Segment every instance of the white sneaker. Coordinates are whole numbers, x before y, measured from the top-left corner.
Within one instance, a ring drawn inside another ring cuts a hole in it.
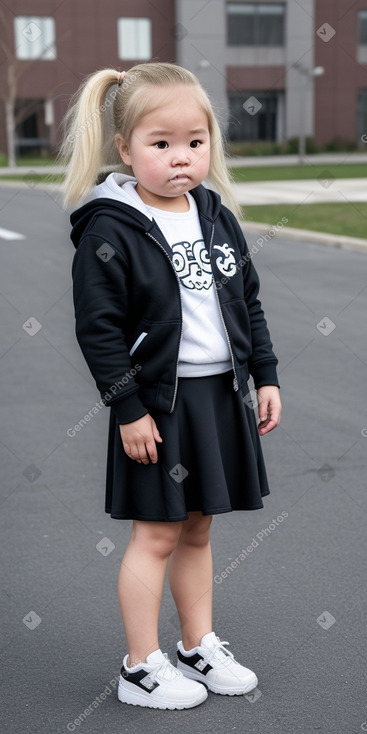
[[[204,683],[212,691],[219,694],[234,695],[246,694],[255,688],[259,682],[255,673],[239,664],[234,658],[233,654],[223,646],[230,644],[226,641],[220,641],[213,631],[203,636],[198,646],[189,651],[185,650],[181,640],[177,644],[177,654],[178,660],[177,667],[186,677]]]
[[[158,649],[147,656],[146,661],[129,668],[127,664],[128,654],[124,658],[118,688],[118,697],[120,701],[129,704],[161,709],[182,709],[194,707],[202,703],[208,696],[205,686],[186,677],[169,661],[167,653],[164,654]]]

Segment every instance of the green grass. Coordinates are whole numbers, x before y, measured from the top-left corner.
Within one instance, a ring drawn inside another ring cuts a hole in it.
[[[51,166],[55,164],[55,158],[49,157],[41,157],[31,156],[29,157],[18,157],[16,164],[18,166]],[[8,158],[4,153],[0,153],[0,167],[8,167]]]
[[[350,202],[342,204],[338,203],[299,205],[288,204],[265,206],[243,206],[244,220],[265,223],[273,226],[285,216],[288,220],[287,227],[291,227],[360,238],[367,239],[367,203],[358,202],[354,203]]]
[[[315,164],[304,164],[306,165],[263,167],[243,167],[230,169],[235,182],[269,181],[284,180],[296,180],[326,178],[333,176],[336,178],[352,178],[367,177],[367,165],[363,164],[341,164],[337,165]]]
[[[34,174],[14,175],[0,175],[0,180],[5,181],[18,181],[39,183],[59,183],[63,181],[64,177],[62,174],[50,174],[38,175]]]

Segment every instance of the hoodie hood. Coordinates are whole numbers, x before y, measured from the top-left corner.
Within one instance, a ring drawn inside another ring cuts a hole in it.
[[[82,237],[91,222],[96,216],[103,215],[111,216],[123,224],[146,232],[150,230],[155,223],[151,213],[150,207],[143,203],[135,191],[137,180],[133,177],[117,172],[113,172],[107,176],[104,182],[94,187],[84,204],[72,213],[70,219],[72,226],[71,239],[76,249]],[[220,195],[201,184],[190,191],[196,202],[200,215],[212,222],[218,217],[221,205]]]
[[[139,203],[141,202],[141,209],[143,212],[143,208],[148,209],[149,207],[143,203],[135,191],[135,187],[137,183],[137,179],[129,175],[123,174],[124,173],[113,172],[100,184],[93,188],[87,200],[88,201],[94,201],[101,198],[110,198],[108,199],[119,201],[139,209]]]

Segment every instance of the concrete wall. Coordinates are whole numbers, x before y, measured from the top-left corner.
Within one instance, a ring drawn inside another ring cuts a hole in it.
[[[314,32],[315,0],[303,0],[299,2],[288,0],[286,12],[286,36],[284,85],[286,100],[285,136],[287,139],[298,136],[301,128],[307,136],[313,136],[314,130],[314,118],[313,89],[315,81],[311,76],[311,72],[314,66],[314,49],[315,37]]]
[[[176,59],[179,64],[187,68],[197,76],[210,97],[221,127],[225,130],[227,126],[228,111],[225,50],[226,46],[226,24],[225,3],[221,0],[176,0]]]

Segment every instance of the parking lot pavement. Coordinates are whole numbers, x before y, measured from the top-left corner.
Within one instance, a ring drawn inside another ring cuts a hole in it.
[[[126,647],[116,592],[117,575],[132,523],[113,520],[103,512],[108,409],[98,410],[89,422],[80,422],[100,398],[75,340],[70,269],[73,255],[68,219],[55,192],[0,188],[1,228],[24,235],[24,239],[1,239],[1,330],[0,369],[2,413],[1,452],[1,590],[2,725],[4,732],[43,734],[77,731],[93,734],[160,732],[271,732],[277,734],[353,734],[367,729],[366,694],[366,450],[367,442],[366,389],[367,345],[365,335],[367,285],[365,254],[273,237],[252,257],[261,279],[261,295],[279,364],[283,413],[280,427],[262,439],[271,492],[261,511],[228,513],[214,517],[212,531],[214,574],[214,630],[227,641],[239,661],[256,671],[260,683],[255,695],[229,697],[210,694],[205,704],[187,711],[156,711],[119,704],[115,685]],[[180,636],[178,618],[166,584],[160,622],[160,644],[175,663],[175,645]],[[258,236],[252,232],[248,238],[250,248]]]

